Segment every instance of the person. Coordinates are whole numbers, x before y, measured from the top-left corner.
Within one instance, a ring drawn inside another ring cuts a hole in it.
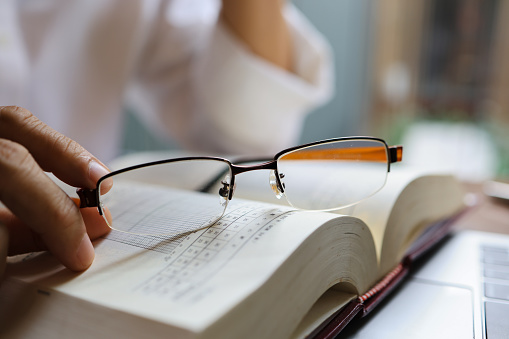
[[[170,136],[182,149],[228,154],[271,153],[294,144],[299,135],[305,113],[326,100],[331,95],[332,75],[328,44],[294,7],[281,0],[119,0],[67,1],[63,0],[23,1],[0,1],[0,105],[16,105],[28,109],[43,122],[76,141],[100,159],[108,163],[120,153],[123,129],[123,114],[127,107],[157,136]]]
[[[0,199],[6,207],[0,209],[0,273],[4,268],[7,255],[44,250],[49,250],[66,266],[74,271],[84,270],[92,263],[94,252],[91,240],[105,234],[109,229],[95,209],[91,208],[79,210],[77,206],[43,171],[51,172],[67,184],[78,187],[94,188],[98,179],[109,172],[107,168],[96,158],[77,143],[47,126],[25,109],[18,107],[0,107],[0,176],[4,179],[0,180]]]
[[[79,271],[87,268],[94,261],[91,240],[109,231],[95,211],[81,210],[42,173],[50,171],[69,185],[93,189],[96,181],[108,171],[99,159],[109,161],[118,154],[122,128],[122,112],[126,101],[157,134],[170,135],[185,149],[233,153],[260,153],[275,152],[295,142],[306,112],[328,99],[332,87],[330,53],[326,43],[297,10],[284,1],[264,0],[224,0],[220,2],[195,0],[136,0],[66,1],[62,0],[32,1],[7,0],[0,3],[0,79],[0,105],[17,105],[0,108],[0,173],[5,180],[0,184],[0,199],[7,208],[0,210],[0,250],[12,254],[48,249],[68,268]],[[1,261],[7,255],[0,253]]]

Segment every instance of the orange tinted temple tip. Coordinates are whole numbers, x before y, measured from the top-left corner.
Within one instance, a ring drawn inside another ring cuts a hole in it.
[[[80,207],[81,202],[79,198],[73,197],[71,197],[72,201],[76,204],[77,207]]]
[[[390,155],[390,161],[391,163],[398,162],[402,161],[403,147],[404,146],[399,145],[397,146],[391,146],[389,147]]]

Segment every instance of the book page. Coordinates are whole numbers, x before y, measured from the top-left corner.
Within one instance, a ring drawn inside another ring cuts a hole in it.
[[[377,255],[380,261],[386,226],[394,205],[400,194],[410,182],[423,175],[422,171],[395,166],[395,167],[389,174],[386,183],[383,188],[372,196],[352,206],[329,212],[334,214],[354,216],[361,219],[367,224],[371,231],[375,244]],[[263,171],[253,172],[245,175],[239,176],[235,196],[260,201],[268,202],[283,205],[288,205],[285,198],[278,199],[270,189],[268,182],[268,173]]]
[[[287,217],[287,210],[268,210],[262,206],[239,204],[232,207],[222,220],[213,227],[184,236],[168,238],[161,236],[141,236],[113,231],[95,244],[96,250],[96,260],[89,270],[80,275],[61,269],[56,274],[34,279],[43,285],[59,286],[58,290],[81,297],[100,304],[105,303],[130,312],[148,312],[150,317],[160,318],[169,309],[177,306],[180,310],[176,317],[184,319],[205,318],[211,314],[186,314],[185,310],[201,310],[195,304],[209,298],[214,299],[214,292],[221,287],[221,282],[213,283],[214,275],[226,265],[243,247],[255,245],[275,224]],[[228,309],[228,300],[216,300],[214,308],[219,311],[222,303]],[[132,308],[139,303],[151,302],[150,308]],[[234,299],[238,292],[233,289],[226,295]],[[247,285],[239,284],[240,291],[253,284],[246,281]],[[36,259],[25,262],[38,266],[40,261]],[[137,303],[132,300],[140,299]],[[254,273],[244,272],[249,275]]]
[[[345,306],[354,299],[357,297],[354,295],[333,289],[329,289],[317,300],[309,312],[307,313],[305,318],[299,324],[299,325],[292,334],[291,338],[295,339],[300,338],[305,338],[311,334],[314,330],[322,324],[334,314]]]
[[[457,180],[449,174],[439,173],[432,173],[419,169],[398,164],[392,165],[384,187],[373,195],[352,206],[329,212],[335,214],[353,216],[365,222],[369,228],[373,237],[379,262],[383,260],[382,252],[385,245],[394,252],[386,255],[388,268],[392,268],[420,233],[424,227],[435,221],[457,212],[461,205],[462,195]],[[273,203],[287,205],[285,198],[277,199],[268,184],[268,173],[261,171],[248,173],[244,176],[239,176],[237,186],[236,195],[244,198]],[[401,240],[391,239],[400,236]],[[447,198],[439,196],[446,194]],[[417,230],[412,234],[412,229]],[[327,198],[326,194],[321,198]]]
[[[373,196],[364,200],[350,208],[347,215],[352,215],[361,219],[370,227],[375,243],[377,253],[379,260],[381,260],[384,238],[388,224],[389,218],[400,195],[410,182],[411,182],[425,173],[415,169],[410,169],[403,166],[392,166],[391,171],[388,175],[386,183],[382,189]]]
[[[388,176],[386,184],[378,193],[354,206],[350,212],[354,216],[360,218],[370,227],[376,247],[380,266],[380,278],[394,268],[396,264],[400,262],[411,246],[424,230],[435,222],[453,216],[463,208],[463,192],[457,179],[452,175],[445,173],[432,173],[418,168],[410,167],[399,164],[391,167],[391,171]]]
[[[95,243],[96,259],[91,268],[82,273],[73,273],[62,267],[48,253],[26,257],[20,262],[8,266],[8,277],[35,284],[45,297],[51,300],[52,290],[111,308],[150,318],[198,333],[211,325],[265,283],[288,258],[316,229],[334,218],[333,214],[299,212],[283,207],[239,200],[232,201],[226,213],[214,226],[183,236],[166,237],[162,236],[142,236],[114,231]],[[363,236],[368,239],[364,248],[358,248],[363,252],[370,253],[368,246],[372,246],[368,231],[355,225],[346,226],[345,230],[350,232],[350,237],[357,237],[364,232]],[[126,206],[126,220],[134,220],[139,213],[136,200],[130,200],[133,206]],[[158,216],[144,215],[144,223],[162,223]],[[310,297],[318,296],[324,291],[316,290]],[[143,199],[142,192],[136,191],[137,198]],[[329,282],[324,281],[322,289],[326,289]],[[216,199],[213,195],[205,198]]]
[[[453,211],[450,206],[443,209],[436,209],[427,205],[422,205],[422,201],[440,201],[440,199],[434,199],[441,190],[440,186],[444,183],[451,187],[453,180],[444,176],[437,182],[430,174],[418,169],[407,168],[401,165],[392,165],[385,187],[373,196],[354,206],[334,212],[339,214],[352,215],[360,218],[368,225],[374,240],[378,262],[381,268],[374,269],[377,276],[384,275],[385,271],[390,270],[401,257],[423,229],[433,218],[445,216]],[[257,171],[240,174],[237,178],[237,186],[234,196],[234,202],[238,197],[284,205],[288,205],[284,197],[277,199],[269,184],[269,171]],[[302,324],[305,328],[305,323],[312,324],[309,328],[315,326],[315,320],[309,320],[318,318],[317,322],[345,303],[326,297],[331,294],[339,295],[344,302],[350,300],[352,294],[330,290],[321,300]],[[128,160],[136,163],[136,155]],[[451,196],[459,196],[453,192]]]

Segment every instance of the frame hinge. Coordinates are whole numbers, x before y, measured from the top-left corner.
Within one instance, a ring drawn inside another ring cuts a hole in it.
[[[93,207],[98,207],[97,194],[97,190],[95,189],[86,189],[80,188],[76,190],[76,191],[80,199],[80,208]]]
[[[402,161],[403,147],[404,146],[390,146],[389,148],[390,163],[398,162]]]

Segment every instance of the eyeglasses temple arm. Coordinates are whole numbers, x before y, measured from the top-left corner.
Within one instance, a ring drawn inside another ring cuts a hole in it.
[[[390,146],[388,147],[389,151],[390,163],[393,163],[402,161],[403,150],[403,146],[399,145],[397,146]]]
[[[79,206],[80,208],[93,207],[98,207],[97,194],[97,189],[86,189],[80,188],[76,190],[80,200],[80,204]]]
[[[199,192],[206,193],[207,193],[227,172],[227,170],[223,171],[222,171],[215,176],[213,177],[200,188],[196,190]],[[251,158],[239,158],[234,160],[235,164],[239,165],[244,163],[257,162],[264,162],[272,160],[271,158],[265,157],[253,157]]]

